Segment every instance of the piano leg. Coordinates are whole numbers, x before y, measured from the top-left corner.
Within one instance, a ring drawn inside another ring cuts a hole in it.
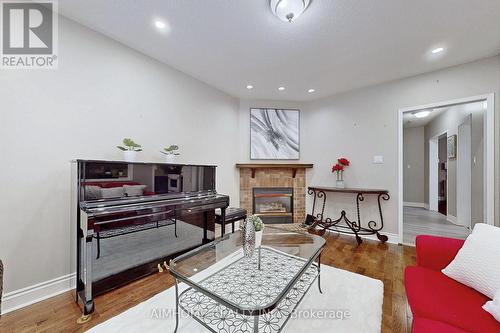
[[[204,211],[206,212],[203,212],[203,236],[202,243],[205,244],[211,241],[208,238],[208,211]]]
[[[226,208],[221,208],[221,218],[220,216],[221,224],[221,237],[224,236],[225,232],[225,225],[226,221],[225,217],[226,213]],[[234,224],[233,223],[233,228],[234,228]],[[233,230],[234,233],[234,229]]]
[[[92,272],[93,250],[93,239],[94,239],[93,235],[88,235],[85,240],[85,247],[84,254],[85,260],[84,258],[85,263],[84,272],[84,283],[85,287],[84,292],[83,309],[83,314],[87,315],[91,314],[94,310],[94,304],[92,292]]]

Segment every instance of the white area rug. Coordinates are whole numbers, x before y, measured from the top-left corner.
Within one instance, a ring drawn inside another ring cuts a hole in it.
[[[281,332],[334,332],[373,333],[380,332],[381,327],[383,296],[383,281],[373,279],[357,274],[327,266],[321,265],[321,282],[323,294],[319,293],[316,280],[296,310],[296,317],[292,317]],[[123,333],[128,332],[161,333],[174,331],[175,325],[175,317],[163,314],[173,314],[175,307],[175,291],[173,287],[87,331],[92,333],[117,332]],[[209,332],[206,328],[192,318],[187,317],[185,313],[181,318],[178,331],[180,333]],[[179,284],[179,292],[183,291],[187,286],[183,284]],[[317,318],[318,314],[324,318]],[[314,314],[316,318],[310,318]]]

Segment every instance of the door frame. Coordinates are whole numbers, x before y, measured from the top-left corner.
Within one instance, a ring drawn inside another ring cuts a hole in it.
[[[456,171],[457,179],[462,179],[465,177],[467,182],[464,187],[463,183],[457,182],[456,187],[457,198],[456,203],[457,210],[456,215],[457,224],[466,227],[470,230],[472,227],[472,152],[471,148],[472,136],[472,118],[470,114],[466,121],[458,125],[457,136],[457,148]],[[468,132],[467,139],[468,141],[464,148],[464,140],[463,133],[465,127]],[[463,221],[464,214],[468,223],[464,226]],[[468,158],[463,158],[464,153]],[[466,193],[469,198],[464,198]]]
[[[495,156],[494,139],[495,97],[493,92],[486,94],[444,101],[423,105],[401,108],[398,111],[398,127],[397,131],[398,141],[398,156],[397,161],[398,165],[397,169],[398,185],[398,214],[398,233],[399,243],[403,245],[403,114],[406,112],[412,112],[425,109],[437,108],[483,101],[487,102],[487,107],[484,119],[484,208],[483,206],[485,222],[486,223],[494,226],[495,190],[494,186],[495,182]]]

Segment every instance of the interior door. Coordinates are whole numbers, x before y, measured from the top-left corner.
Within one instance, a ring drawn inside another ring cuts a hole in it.
[[[471,212],[472,200],[471,189],[472,184],[471,180],[472,174],[471,129],[472,118],[470,114],[466,121],[458,127],[457,161],[457,224],[470,228],[471,226]]]

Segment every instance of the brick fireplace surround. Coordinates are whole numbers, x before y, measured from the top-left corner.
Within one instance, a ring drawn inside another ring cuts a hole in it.
[[[239,168],[240,176],[240,207],[246,209],[249,214],[253,214],[253,188],[258,187],[288,187],[293,188],[293,223],[300,223],[304,222],[306,212],[305,207],[306,185],[306,168],[312,168],[313,164],[237,164],[236,167]]]

